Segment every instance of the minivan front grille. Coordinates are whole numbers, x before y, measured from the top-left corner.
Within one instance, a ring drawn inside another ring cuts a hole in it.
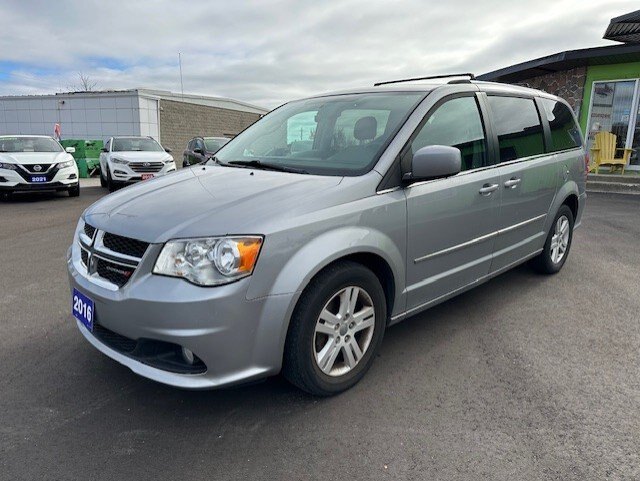
[[[94,233],[95,235],[96,228],[85,222],[84,227],[84,231],[85,235],[91,239],[93,239]]]
[[[163,169],[164,164],[163,162],[130,162],[128,165],[134,172],[139,173],[156,173]]]
[[[133,274],[137,266],[132,265],[128,266],[118,263],[110,261],[101,257],[96,257],[96,272],[101,278],[105,279],[119,287],[121,287],[125,285]]]
[[[100,280],[105,281],[111,285],[113,289],[122,288],[134,274],[142,258],[150,244],[145,242],[103,231],[85,222],[78,238],[80,254],[81,273],[91,281],[100,284]]]
[[[105,232],[103,239],[104,246],[115,252],[138,258],[142,258],[149,245],[148,243],[134,239],[113,234]]]

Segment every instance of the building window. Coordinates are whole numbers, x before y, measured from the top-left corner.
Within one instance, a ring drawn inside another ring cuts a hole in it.
[[[610,132],[616,136],[616,147],[620,149],[631,148],[630,169],[640,169],[640,123],[638,113],[639,81],[637,79],[629,80],[594,82],[592,87],[591,102],[587,127],[587,139],[588,149],[592,147],[596,135],[600,132]],[[620,155],[623,151],[618,151]]]

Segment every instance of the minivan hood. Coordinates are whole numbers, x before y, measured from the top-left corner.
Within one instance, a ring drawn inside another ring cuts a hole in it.
[[[66,161],[72,158],[72,156],[65,152],[13,152],[11,153],[0,153],[0,161],[10,163],[26,165],[45,164],[49,164]]]
[[[86,221],[95,227],[112,233],[153,243],[158,243],[177,238],[216,236],[231,234],[265,234],[255,230],[265,222],[292,215],[301,210],[312,210],[319,194],[339,185],[343,177],[304,175],[251,169],[214,166],[197,166],[148,181],[142,182],[105,197],[88,208],[84,215]]]

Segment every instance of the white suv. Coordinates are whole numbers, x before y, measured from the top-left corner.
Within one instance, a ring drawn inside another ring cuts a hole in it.
[[[176,170],[176,166],[173,158],[169,153],[171,149],[165,149],[154,139],[150,137],[111,137],[107,142],[100,155],[100,171],[101,185],[108,188],[112,192],[121,186],[139,181],[161,176]]]
[[[71,154],[76,151],[72,146],[64,150],[59,142],[48,136],[18,135],[0,136],[0,192],[4,192],[8,197],[15,192],[48,191],[67,191],[71,197],[77,197],[80,193],[78,168],[74,159]]]

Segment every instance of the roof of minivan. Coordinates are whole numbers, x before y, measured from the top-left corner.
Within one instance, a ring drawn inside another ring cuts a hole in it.
[[[471,80],[473,81],[458,82],[454,83],[442,82],[408,83],[399,83],[377,86],[371,86],[327,92],[307,97],[314,98],[336,95],[343,95],[369,93],[392,92],[423,92],[425,95],[439,88],[446,87],[452,87],[471,84],[476,86],[481,90],[501,91],[506,93],[519,94],[542,96],[552,98],[557,98],[546,92],[526,87],[516,85],[493,82],[481,81]]]

